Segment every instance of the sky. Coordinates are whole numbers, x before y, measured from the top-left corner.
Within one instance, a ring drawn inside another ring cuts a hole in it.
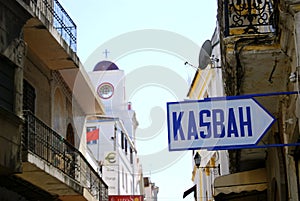
[[[205,40],[210,39],[214,31],[216,24],[217,6],[216,0],[154,0],[150,1],[138,0],[60,0],[60,2],[77,26],[77,53],[87,72],[92,71],[93,67],[97,62],[106,59],[114,62],[126,73],[126,99],[132,103],[132,107],[136,112],[139,125],[136,135],[137,139],[137,150],[143,166],[144,176],[150,176],[152,181],[159,187],[158,201],[165,201],[194,200],[192,195],[182,199],[183,192],[193,186],[191,179],[192,173],[192,155],[191,151],[168,152],[168,138],[166,118],[166,102],[172,102],[183,101],[186,97],[191,82],[195,73],[195,68],[198,64],[198,57],[201,46]],[[185,65],[186,61],[191,65]]]

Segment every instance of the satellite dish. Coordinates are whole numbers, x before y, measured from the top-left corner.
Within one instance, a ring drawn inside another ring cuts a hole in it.
[[[198,67],[200,69],[205,69],[211,61],[212,47],[211,42],[210,40],[206,40],[203,44],[200,50],[199,56]]]

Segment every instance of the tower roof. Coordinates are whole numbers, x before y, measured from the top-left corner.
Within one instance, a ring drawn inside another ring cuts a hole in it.
[[[95,66],[93,70],[94,71],[100,71],[115,70],[119,70],[118,66],[114,63],[110,61],[103,60],[103,61],[98,62]]]

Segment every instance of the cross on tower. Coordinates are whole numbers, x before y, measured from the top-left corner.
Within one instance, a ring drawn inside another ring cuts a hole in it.
[[[107,58],[109,53],[110,53],[106,48],[105,51],[102,53],[105,54],[105,58]]]

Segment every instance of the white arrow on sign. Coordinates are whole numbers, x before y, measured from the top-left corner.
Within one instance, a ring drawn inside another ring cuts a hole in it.
[[[232,99],[208,101],[193,101],[173,102],[167,103],[168,142],[169,146],[169,151],[188,150],[206,148],[223,149],[227,147],[238,147],[256,145],[275,121],[274,117],[270,114],[254,99],[250,98],[244,99]]]

